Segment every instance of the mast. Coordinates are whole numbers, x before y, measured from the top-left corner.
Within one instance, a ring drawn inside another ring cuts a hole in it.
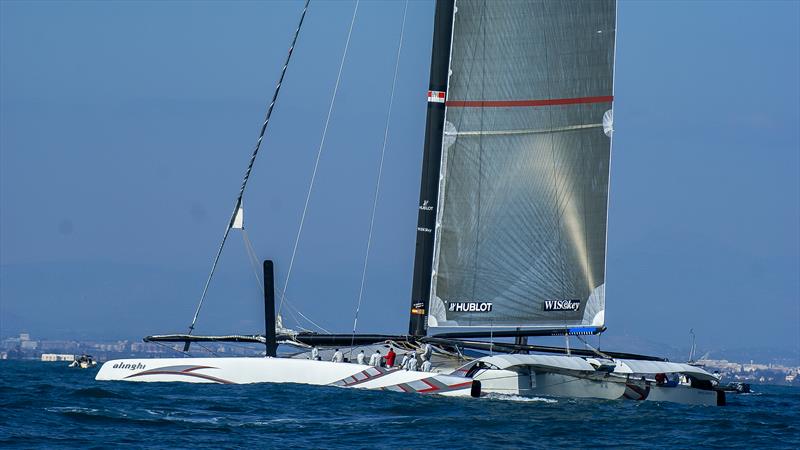
[[[265,260],[263,263],[264,302],[265,346],[265,356],[270,357],[277,357],[277,352],[276,330],[275,323],[276,319],[275,314],[274,277],[274,269],[272,260]]]
[[[452,29],[455,0],[437,0],[435,8],[434,28],[425,138],[422,171],[413,280],[409,334],[413,336],[424,336],[426,332],[426,315],[429,302],[437,207],[446,93],[448,78]]]

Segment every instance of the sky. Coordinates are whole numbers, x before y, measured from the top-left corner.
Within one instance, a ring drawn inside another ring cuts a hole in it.
[[[26,2],[0,1],[0,337],[27,331],[39,338],[137,338],[148,334],[186,331],[231,210],[302,6],[301,2]],[[798,354],[800,337],[800,2],[619,2],[606,293],[608,336],[621,343],[647,340],[688,346],[690,328],[706,348],[777,348]],[[360,5],[287,294],[290,304],[323,328],[337,332],[352,331],[404,3],[374,1]],[[353,2],[312,2],[245,197],[245,225],[259,259],[275,259],[277,284],[283,286],[352,12]],[[407,329],[433,18],[433,2],[412,0],[409,6],[364,296],[359,317],[359,332],[403,333]],[[232,233],[196,328],[199,333],[261,332],[262,298],[239,233]],[[286,325],[296,326],[294,314],[284,310]]]

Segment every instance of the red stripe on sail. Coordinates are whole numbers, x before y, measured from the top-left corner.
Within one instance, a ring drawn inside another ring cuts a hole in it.
[[[604,103],[613,101],[613,96],[596,96],[594,97],[562,98],[558,99],[522,100],[479,100],[475,101],[463,100],[450,100],[445,103],[447,107],[531,107],[578,104]]]

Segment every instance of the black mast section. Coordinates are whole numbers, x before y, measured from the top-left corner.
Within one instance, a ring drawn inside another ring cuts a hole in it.
[[[454,7],[454,0],[437,0],[435,8],[434,28],[426,126],[417,232],[415,261],[414,266],[409,334],[413,336],[424,336],[426,332],[426,317],[429,301],[436,218],[445,108],[444,97],[447,88]]]
[[[266,349],[265,356],[276,357],[277,345],[276,339],[275,314],[274,275],[273,262],[270,260],[264,260],[263,265],[264,301],[265,345]]]

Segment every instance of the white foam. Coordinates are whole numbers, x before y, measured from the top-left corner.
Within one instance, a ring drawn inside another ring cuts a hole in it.
[[[100,411],[94,408],[70,407],[49,407],[44,409],[49,412],[64,413],[75,413],[94,414]]]
[[[527,397],[516,395],[512,395],[498,394],[492,393],[487,395],[486,394],[486,398],[494,400],[514,401],[521,402],[533,402],[554,403],[558,403],[558,400],[553,399],[549,398],[537,397]]]

